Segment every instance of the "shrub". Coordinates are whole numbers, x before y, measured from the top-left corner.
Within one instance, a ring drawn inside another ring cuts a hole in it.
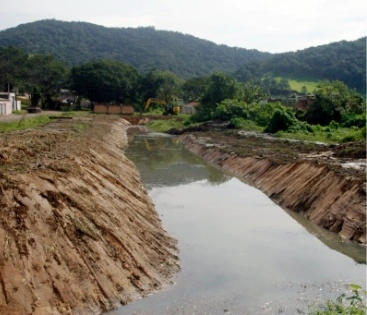
[[[351,296],[346,296],[346,294],[342,294],[333,301],[330,300],[326,301],[325,305],[320,307],[322,309],[311,312],[310,315],[365,315],[367,310],[366,305],[362,298],[362,294],[366,295],[366,292],[362,290],[360,286],[353,284],[350,285],[352,292]]]
[[[234,118],[240,118],[247,119],[248,117],[248,112],[246,103],[238,101],[228,100],[224,100],[226,101],[221,102],[216,108],[213,113],[213,119],[219,119],[224,121],[228,121]]]
[[[279,131],[286,131],[293,123],[295,119],[288,113],[290,112],[279,110],[281,109],[277,109],[274,113],[268,125],[265,130],[265,132],[274,133],[278,132]]]
[[[352,113],[347,113],[349,114],[344,117],[342,124],[343,127],[350,127],[354,126],[360,128],[366,126],[366,116],[362,114],[363,115],[356,115]]]

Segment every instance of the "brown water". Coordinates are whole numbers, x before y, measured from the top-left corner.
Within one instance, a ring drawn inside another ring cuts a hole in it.
[[[143,180],[162,220],[164,228],[178,240],[179,254],[182,270],[167,288],[141,300],[133,302],[109,314],[297,314],[308,314],[313,305],[348,291],[348,285],[354,283],[366,288],[366,248],[350,242],[344,242],[338,237],[321,229],[294,213],[289,213],[275,204],[260,191],[208,164],[181,147],[174,138],[152,135],[147,137],[137,136],[131,144],[126,154],[139,168]]]

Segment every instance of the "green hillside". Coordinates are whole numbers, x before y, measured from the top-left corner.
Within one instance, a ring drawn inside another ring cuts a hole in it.
[[[244,64],[264,60],[271,54],[262,52],[240,48],[234,48],[200,39],[190,35],[186,35],[176,32],[156,30],[152,27],[126,28],[108,28],[84,22],[65,22],[54,20],[43,20],[35,22],[24,24],[0,32],[0,46],[14,46],[20,48],[28,53],[52,54],[70,66],[78,65],[97,58],[102,59],[118,60],[131,65],[141,72],[146,72],[152,68],[171,71],[183,78],[205,75],[214,71],[232,72]]]
[[[351,88],[353,88],[364,94],[366,91],[366,37],[353,41],[342,41],[310,48],[299,51],[286,53],[276,54],[265,60],[249,64],[245,64],[235,72],[236,77],[243,81],[259,78],[268,75],[290,78],[300,81],[331,80],[338,80],[343,82]]]
[[[152,27],[124,28],[109,28],[85,22],[65,22],[54,20],[43,20],[35,22],[24,24],[0,32],[0,47],[14,46],[23,50],[29,54],[51,54],[70,67],[82,64],[94,59],[116,60],[131,65],[141,73],[145,73],[153,69],[173,72],[183,79],[208,75],[216,71],[226,72],[233,75],[239,81],[257,81],[265,77],[279,77],[288,79],[292,89],[300,90],[304,84],[309,92],[314,89],[306,82],[315,82],[323,80],[339,80],[363,94],[366,94],[366,37],[353,41],[344,41],[308,48],[300,51],[275,54],[225,46],[221,45],[189,35],[170,31],[159,31]]]

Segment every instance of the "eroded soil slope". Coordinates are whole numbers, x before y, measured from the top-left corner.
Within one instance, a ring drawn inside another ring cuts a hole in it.
[[[95,314],[131,300],[163,286],[178,269],[176,251],[176,242],[165,233],[152,203],[142,185],[136,167],[122,154],[127,142],[125,130],[128,123],[112,118],[98,116],[93,118],[75,119],[61,119],[43,128],[8,134],[0,134],[0,314]]]
[[[341,145],[327,145],[278,139],[246,132],[207,131],[183,135],[181,139],[188,149],[209,161],[218,165],[229,172],[250,182],[265,193],[278,204],[283,207],[297,212],[319,225],[348,239],[366,244],[366,150],[365,143],[353,143]]]

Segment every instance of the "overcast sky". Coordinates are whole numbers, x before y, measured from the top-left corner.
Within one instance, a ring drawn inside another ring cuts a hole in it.
[[[82,21],[110,27],[126,27],[153,26],[158,30],[168,30],[188,34],[220,44],[275,53],[280,52],[293,51],[342,40],[354,40],[367,35],[367,0],[309,0],[305,1],[293,0],[179,0],[62,0],[0,0],[0,30],[15,27],[20,24],[46,19],[53,19],[65,21]]]

